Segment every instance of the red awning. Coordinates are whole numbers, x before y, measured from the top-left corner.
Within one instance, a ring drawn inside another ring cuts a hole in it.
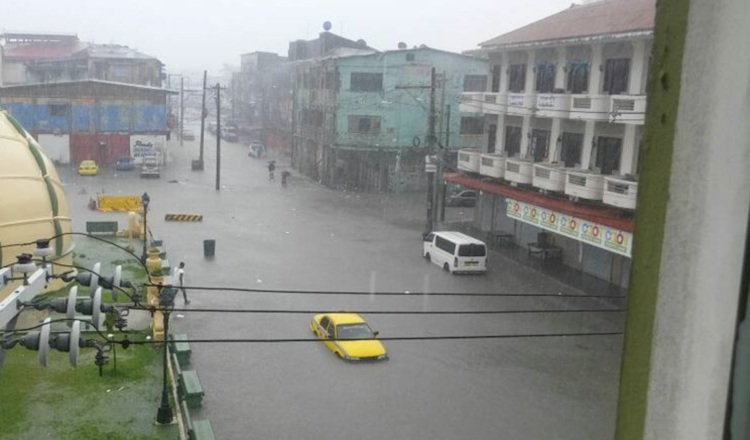
[[[599,206],[588,205],[546,195],[530,190],[516,187],[458,173],[444,173],[444,180],[470,188],[494,194],[539,206],[548,209],[628,232],[634,232],[634,221],[631,214],[618,209]]]

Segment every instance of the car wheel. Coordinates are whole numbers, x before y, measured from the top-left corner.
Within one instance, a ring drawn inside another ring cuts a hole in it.
[[[428,262],[431,262],[431,257],[430,253],[426,253],[424,257]]]
[[[450,267],[448,263],[446,263],[443,265],[443,269],[448,272],[450,272]]]

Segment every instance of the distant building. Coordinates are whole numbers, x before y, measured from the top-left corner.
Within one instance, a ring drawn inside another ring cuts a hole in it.
[[[5,33],[0,36],[2,42],[0,58],[0,85],[28,84],[92,79],[160,87],[162,83],[163,65],[158,59],[123,45],[97,44],[80,41],[76,35],[64,34],[41,34]]]
[[[138,160],[144,156],[155,155],[166,157],[165,150],[169,130],[167,124],[166,96],[175,92],[159,88],[96,80],[79,80],[44,84],[26,84],[0,87],[0,109],[7,110],[30,134],[36,138],[47,155],[56,162],[77,164],[86,159],[92,159],[102,166],[113,166],[120,156],[131,156]]]
[[[484,87],[488,80],[487,60],[425,47],[378,52],[370,48],[343,47],[330,52],[326,57],[297,62],[295,66],[296,147],[293,154],[293,163],[301,172],[332,187],[345,187],[376,191],[409,190],[423,186],[426,181],[424,174],[425,157],[430,152],[428,135],[430,99],[431,69],[435,67],[437,75],[435,95],[436,120],[435,124],[436,140],[433,152],[438,152],[440,145],[452,149],[481,146],[484,142],[484,116],[474,111],[460,114],[458,97],[461,92],[477,83]],[[452,113],[448,122],[448,107]]]

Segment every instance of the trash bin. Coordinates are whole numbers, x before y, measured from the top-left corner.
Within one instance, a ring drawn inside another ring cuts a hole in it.
[[[216,241],[212,239],[208,239],[203,241],[204,257],[207,258],[213,258],[215,254],[215,247]]]

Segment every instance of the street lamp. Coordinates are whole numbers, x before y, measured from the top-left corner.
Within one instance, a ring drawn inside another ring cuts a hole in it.
[[[141,259],[145,264],[147,257],[147,247],[148,237],[147,218],[148,208],[150,201],[150,197],[145,191],[141,198],[141,201],[143,209],[144,228],[143,235],[143,250]]]
[[[174,299],[178,290],[170,286],[160,287],[158,297],[159,303],[164,319],[164,343],[163,347],[164,351],[163,370],[163,387],[162,391],[161,402],[157,412],[156,421],[159,424],[168,424],[172,422],[173,416],[169,403],[168,382],[168,364],[169,360],[168,351],[169,317],[174,305]]]

